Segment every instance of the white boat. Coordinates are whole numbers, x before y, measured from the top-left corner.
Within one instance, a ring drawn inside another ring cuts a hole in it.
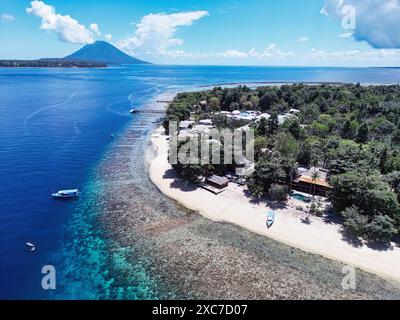
[[[270,228],[273,224],[275,221],[275,219],[276,215],[274,211],[269,211],[267,218],[267,227]]]
[[[80,193],[78,189],[73,189],[69,190],[61,190],[55,193],[53,193],[50,195],[54,198],[62,199],[69,198],[73,198],[77,197]]]
[[[35,251],[35,245],[33,243],[29,242],[26,243],[27,247],[31,250],[29,251]]]

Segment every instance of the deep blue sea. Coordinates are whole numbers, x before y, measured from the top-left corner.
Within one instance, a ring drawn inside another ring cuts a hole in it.
[[[311,68],[180,66],[143,65],[100,69],[0,69],[0,299],[60,299],[155,298],[146,277],[146,270],[137,269],[133,277],[137,276],[137,287],[119,288],[121,296],[112,295],[108,288],[112,287],[113,278],[109,273],[119,271],[102,269],[102,261],[108,258],[107,239],[102,239],[88,217],[94,217],[98,214],[94,197],[99,190],[92,170],[101,163],[105,153],[114,145],[110,134],[117,135],[128,127],[140,122],[145,126],[139,116],[132,116],[128,111],[134,107],[145,107],[163,93],[195,88],[213,84],[263,82],[318,82],[322,81],[339,82],[358,82],[372,84],[392,84],[400,81],[400,69],[367,68],[363,69],[345,68]],[[54,265],[57,271],[58,286],[57,294],[41,288],[42,265]],[[56,201],[50,198],[51,191],[79,187],[83,192],[77,201]],[[37,249],[31,253],[24,244],[28,241],[34,242]]]

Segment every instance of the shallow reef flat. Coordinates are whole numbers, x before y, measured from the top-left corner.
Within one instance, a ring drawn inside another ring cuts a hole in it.
[[[252,233],[230,224],[213,222],[192,211],[185,209],[161,194],[148,178],[148,160],[154,155],[147,135],[134,135],[142,142],[133,150],[129,151],[124,148],[112,148],[105,160],[98,168],[98,172],[102,179],[104,195],[100,220],[106,237],[111,240],[109,250],[114,251],[127,247],[131,252],[124,257],[133,264],[140,262],[151,280],[155,297],[165,299],[175,298],[190,299],[400,299],[400,284],[386,280],[357,269],[356,290],[343,290],[341,284],[344,276],[342,272],[343,264],[284,245],[278,242]],[[124,139],[123,135],[118,139]]]

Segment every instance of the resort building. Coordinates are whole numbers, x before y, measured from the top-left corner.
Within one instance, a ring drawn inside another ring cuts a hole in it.
[[[181,121],[179,124],[179,130],[187,130],[192,128],[195,123],[194,121]]]
[[[263,113],[261,114],[260,114],[258,118],[260,119],[263,118],[267,120],[271,118],[271,115],[267,113]]]
[[[292,109],[289,110],[289,113],[292,114],[297,114],[301,113],[301,111],[297,109],[292,108]]]
[[[209,176],[211,177],[206,178],[206,183],[218,189],[223,189],[227,187],[228,187],[229,181],[229,179],[228,178],[215,175]]]
[[[334,188],[328,183],[327,178],[329,171],[321,168],[312,167],[308,169],[306,168],[299,168],[299,175],[297,179],[293,183],[293,188],[299,191],[302,191],[310,194],[314,194],[322,196],[326,196],[326,193]],[[314,177],[316,173],[318,177]]]
[[[278,115],[278,121],[279,125],[281,125],[287,120],[291,118],[297,118],[296,115],[289,113],[287,113],[283,115]]]
[[[235,159],[236,168],[235,171],[237,176],[239,177],[243,177],[250,176],[255,170],[255,163],[249,160],[245,157],[243,155],[238,158],[240,159]]]
[[[200,120],[199,123],[201,125],[211,126],[213,124],[211,119],[202,119],[204,120]]]
[[[204,100],[199,103],[201,107],[206,107],[207,106],[207,102],[208,101]]]

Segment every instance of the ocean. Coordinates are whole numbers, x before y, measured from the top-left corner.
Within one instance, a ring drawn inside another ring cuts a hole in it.
[[[173,285],[169,293],[166,285],[161,288],[151,269],[151,262],[133,252],[131,247],[119,245],[114,237],[119,229],[115,225],[111,233],[101,219],[116,202],[109,202],[110,191],[101,183],[113,176],[113,152],[119,149],[129,162],[120,162],[119,169],[131,170],[133,175],[125,178],[133,187],[144,184],[139,198],[132,197],[130,206],[151,206],[153,197],[166,202],[149,183],[143,164],[149,134],[158,120],[156,116],[130,115],[131,108],[145,108],[155,102],[159,96],[179,91],[199,89],[215,84],[236,83],[279,82],[359,82],[365,84],[396,84],[400,79],[400,68],[320,68],[193,66],[138,65],[93,69],[0,69],[0,299],[154,299],[175,296]],[[57,290],[42,289],[42,268],[51,264],[56,270]],[[78,199],[70,201],[55,201],[50,196],[51,192],[68,188],[78,188],[83,192]],[[28,241],[35,244],[36,250],[31,253],[25,245]],[[116,187],[111,192],[130,192]],[[150,210],[163,210],[159,204]]]

